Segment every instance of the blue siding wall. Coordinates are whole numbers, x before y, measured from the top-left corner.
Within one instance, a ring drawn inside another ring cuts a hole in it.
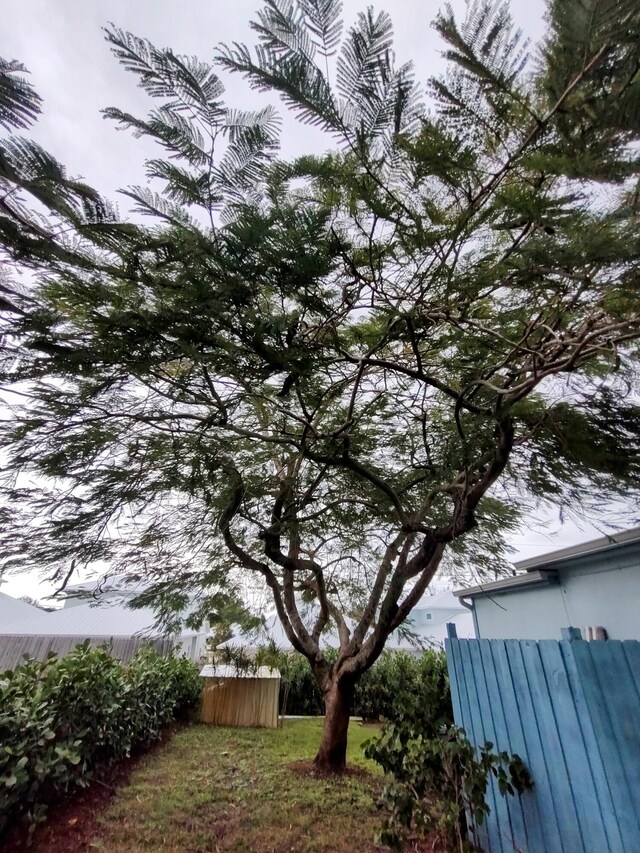
[[[464,728],[471,742],[478,746],[490,740],[496,749],[519,754],[532,774],[536,788],[520,797],[502,797],[492,782],[488,795],[491,812],[478,837],[486,853],[637,853],[640,849],[640,643],[636,641],[462,640],[451,638],[445,642],[456,724]]]

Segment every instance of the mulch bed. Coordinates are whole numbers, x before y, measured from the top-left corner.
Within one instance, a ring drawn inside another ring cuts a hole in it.
[[[86,788],[79,788],[66,800],[49,807],[46,822],[37,827],[30,840],[27,827],[20,824],[13,827],[4,838],[0,839],[0,849],[6,853],[83,853],[91,849],[89,845],[99,832],[98,818],[115,794],[118,787],[126,785],[132,772],[148,756],[166,744],[181,726],[177,725],[168,728],[163,732],[160,739],[149,748],[117,762],[94,777]]]
[[[337,779],[347,777],[371,778],[372,774],[365,768],[350,765],[341,771],[333,771],[320,768],[311,761],[298,761],[288,764],[289,769],[295,774],[303,776],[309,776],[317,778],[332,778]]]

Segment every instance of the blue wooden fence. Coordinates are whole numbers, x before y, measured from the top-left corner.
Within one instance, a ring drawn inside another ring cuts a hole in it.
[[[464,728],[470,741],[478,746],[490,740],[497,750],[519,754],[532,774],[536,788],[520,797],[502,797],[492,781],[488,797],[491,813],[479,832],[480,845],[488,853],[636,853],[640,850],[640,641],[601,641],[459,640],[452,636],[445,642],[456,724]]]

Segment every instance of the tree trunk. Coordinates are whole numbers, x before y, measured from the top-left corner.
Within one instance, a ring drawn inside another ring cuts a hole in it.
[[[347,737],[351,707],[354,693],[353,684],[344,680],[332,679],[329,687],[325,692],[325,711],[324,724],[321,741],[318,752],[314,760],[316,767],[326,771],[338,773],[343,771],[346,767]]]

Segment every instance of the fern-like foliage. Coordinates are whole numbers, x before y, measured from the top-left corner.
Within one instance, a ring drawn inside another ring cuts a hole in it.
[[[149,216],[163,220],[174,226],[193,226],[193,221],[181,204],[171,201],[169,192],[168,198],[157,192],[152,191],[147,187],[135,186],[121,192],[135,202],[134,211],[144,216]],[[170,182],[173,186],[173,175]]]
[[[210,217],[230,199],[237,200],[252,192],[277,147],[279,120],[273,108],[267,107],[257,111],[245,111],[227,107],[223,102],[224,87],[211,66],[192,57],[180,56],[167,49],[159,49],[146,40],[112,26],[105,31],[114,53],[125,68],[137,76],[141,87],[160,104],[143,119],[114,108],[103,110],[104,116],[131,130],[138,136],[145,136],[159,143],[168,155],[168,160],[152,159],[147,162],[147,176],[163,181],[163,199],[156,193],[137,188],[124,194],[134,200],[139,213],[156,215],[165,220],[186,224],[191,221],[187,214],[179,210],[179,205],[201,207]]]
[[[105,36],[115,55],[124,67],[139,77],[139,84],[151,97],[165,100],[168,112],[196,115],[210,127],[215,127],[224,115],[221,99],[225,87],[210,66],[194,57],[180,56],[167,49],[158,49],[148,41],[111,25],[105,29]]]
[[[360,14],[342,42],[341,3],[334,0],[268,0],[251,25],[259,39],[254,56],[242,45],[221,46],[217,60],[223,67],[246,76],[254,87],[261,91],[277,90],[305,123],[325,129],[359,150],[391,153],[398,135],[413,128],[422,112],[410,62],[396,68],[392,46],[393,30],[390,16],[386,13],[375,14],[372,9]],[[331,88],[331,71],[328,59],[336,55],[336,91]]]
[[[482,145],[489,140],[494,148],[503,146],[512,126],[520,123],[521,116],[532,110],[524,73],[528,57],[528,43],[514,27],[508,3],[480,0],[469,6],[467,17],[462,25],[458,25],[451,6],[447,5],[434,23],[435,28],[448,47],[444,54],[450,64],[444,77],[431,79],[430,87],[446,120],[472,133],[477,143]]]
[[[201,128],[170,107],[167,106],[151,111],[146,121],[116,108],[106,108],[103,112],[104,117],[115,121],[125,128],[132,129],[137,137],[147,136],[163,146],[171,158],[178,158],[200,167],[207,162],[209,156],[204,135]]]
[[[375,15],[370,7],[366,12],[359,15],[356,23],[349,31],[342,48],[337,65],[337,87],[342,98],[341,111],[345,125],[355,131],[360,145],[366,145],[370,139],[385,133],[393,136],[411,130],[419,113],[417,102],[412,63],[407,63],[396,70],[392,48],[393,30],[390,16],[383,12]]]
[[[7,60],[0,57],[0,125],[6,129],[15,128],[25,128],[35,121],[41,110],[42,99],[21,74],[27,73],[25,67],[20,63],[14,60]]]
[[[299,0],[299,7],[305,17],[305,22],[311,34],[312,39],[320,54],[326,58],[334,55],[339,45],[343,26],[342,17],[342,2],[334,0]]]
[[[600,144],[594,155],[610,162],[610,151],[640,130],[640,70],[638,65],[637,46],[640,39],[640,8],[636,0],[552,0],[549,13],[550,33],[540,53],[541,65],[546,72],[541,77],[544,92],[550,104],[555,103],[567,87],[571,86],[571,96],[564,101],[564,111],[571,114],[563,129],[566,138],[572,137],[575,144],[584,149],[584,140]]]
[[[114,206],[104,200],[97,191],[80,181],[69,178],[64,167],[38,144],[31,140],[20,137],[10,137],[0,141],[0,241],[9,251],[12,257],[24,261],[35,260],[85,265],[88,261],[82,241],[83,230],[115,223],[117,216]]]
[[[11,134],[12,129],[25,129],[36,120],[41,110],[41,98],[22,75],[27,71],[19,62],[0,59],[0,124],[9,134],[0,141],[0,242],[11,257],[26,262],[48,260],[52,263],[88,263],[86,252],[90,246],[82,237],[82,230],[114,224],[116,218],[115,208],[84,182],[70,177],[62,164],[41,146],[32,140]],[[11,310],[17,310],[17,301]]]
[[[112,207],[104,202],[94,189],[83,183],[69,178],[64,167],[37,143],[21,137],[13,137],[0,143],[0,179],[25,191],[50,210],[71,219],[90,222],[112,218]]]
[[[281,94],[285,102],[298,113],[303,122],[329,131],[340,132],[341,127],[338,109],[330,88],[324,75],[308,56],[301,52],[291,51],[283,55],[261,44],[256,46],[256,60],[252,59],[251,52],[243,45],[220,46],[217,56],[219,64],[231,71],[243,74],[250,80],[255,89],[265,92],[276,90]]]
[[[470,6],[468,15],[462,26],[457,25],[451,6],[447,4],[445,13],[438,16],[435,27],[441,36],[451,47],[444,54],[445,58],[468,72],[482,82],[485,88],[509,92],[509,87],[520,75],[526,62],[528,42],[523,40],[522,30],[514,30],[509,5],[505,2],[496,3],[489,0],[483,0]]]

